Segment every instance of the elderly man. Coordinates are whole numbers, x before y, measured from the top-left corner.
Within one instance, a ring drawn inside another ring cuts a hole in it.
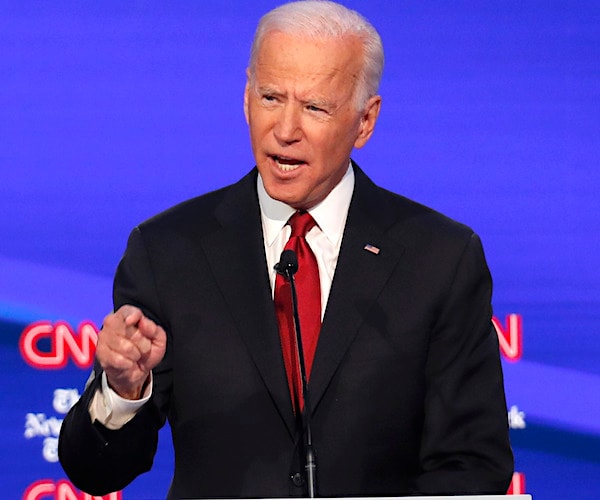
[[[321,496],[356,496],[506,492],[511,477],[512,461],[497,340],[491,325],[491,282],[479,239],[470,229],[420,205],[375,186],[349,157],[354,147],[363,147],[372,135],[382,103],[377,91],[383,64],[383,52],[378,34],[362,16],[332,2],[304,1],[284,5],[261,18],[252,49],[243,104],[257,167],[234,185],[181,204],[141,224],[132,233],[115,278],[115,312],[106,317],[98,340],[96,370],[83,396],[64,421],[59,448],[61,462],[75,485],[95,495],[120,489],[151,467],[160,427],[170,420],[176,462],[169,497],[281,497],[306,496],[305,423],[308,410],[317,460],[317,493]],[[283,249],[293,248],[298,256],[298,306],[310,400],[299,390],[298,359],[290,308],[289,283],[274,270]]]

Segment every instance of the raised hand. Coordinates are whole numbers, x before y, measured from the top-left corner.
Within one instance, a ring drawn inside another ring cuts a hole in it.
[[[163,328],[145,316],[139,308],[129,305],[124,305],[115,312],[108,315],[104,320],[102,329],[99,333],[96,354],[98,361],[106,373],[109,386],[120,396],[127,399],[139,399],[151,371],[164,357],[166,346],[166,334]]]

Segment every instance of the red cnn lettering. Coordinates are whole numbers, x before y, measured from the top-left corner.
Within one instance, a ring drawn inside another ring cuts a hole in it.
[[[92,365],[97,341],[97,328],[89,321],[81,322],[77,336],[68,323],[60,321],[54,324],[48,321],[39,321],[28,326],[21,335],[19,343],[19,349],[24,360],[31,366],[38,369],[63,369],[70,358],[79,368],[86,369]],[[39,349],[42,341],[49,345],[49,350]]]
[[[44,499],[61,500],[122,500],[122,492],[116,492],[103,496],[95,496],[79,491],[69,482],[65,480],[60,480],[55,483],[52,479],[44,479],[35,482],[27,488],[23,496],[23,500],[40,500]]]
[[[509,314],[506,318],[506,326],[505,328],[497,318],[491,318],[498,336],[500,350],[503,356],[510,361],[518,361],[522,356],[523,351],[522,342],[523,335],[522,326],[522,317],[518,314]]]
[[[508,490],[507,495],[520,495],[526,493],[525,488],[525,474],[520,472],[514,472],[511,483]]]
[[[30,485],[25,491],[23,496],[23,500],[39,500],[45,498],[53,498],[48,496],[53,494],[55,492],[56,488],[52,480],[38,480]]]

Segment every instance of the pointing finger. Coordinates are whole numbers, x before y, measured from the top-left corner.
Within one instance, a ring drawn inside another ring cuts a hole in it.
[[[138,328],[141,334],[150,339],[155,339],[160,333],[161,328],[152,320],[144,316],[141,319],[138,324]]]

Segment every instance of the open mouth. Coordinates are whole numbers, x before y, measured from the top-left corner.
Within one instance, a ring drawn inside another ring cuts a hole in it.
[[[304,161],[292,158],[274,155],[271,155],[271,159],[275,162],[279,169],[285,172],[289,172],[294,170],[298,168],[305,163]]]

